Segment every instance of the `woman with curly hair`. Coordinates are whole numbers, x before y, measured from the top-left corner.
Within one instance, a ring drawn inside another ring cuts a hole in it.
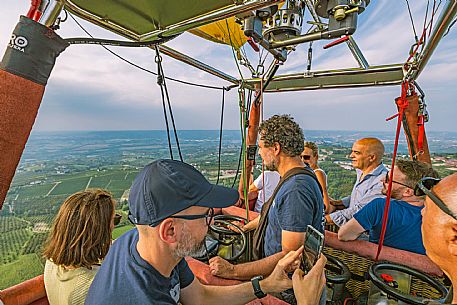
[[[111,244],[111,236],[114,226],[115,202],[110,193],[101,189],[89,189],[74,194],[67,198],[62,205],[54,221],[50,235],[45,246],[44,253],[46,260],[44,275],[45,288],[50,305],[83,305],[89,288],[102,260],[107,254]]]

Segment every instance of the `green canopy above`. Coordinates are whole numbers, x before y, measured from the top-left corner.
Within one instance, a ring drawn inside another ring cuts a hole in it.
[[[96,23],[110,29],[117,29],[117,32],[122,31],[129,36],[133,36],[145,40],[149,40],[148,34],[165,29],[171,26],[176,25],[206,14],[224,9],[235,5],[233,0],[202,0],[194,1],[172,0],[66,0],[65,7],[82,18]]]

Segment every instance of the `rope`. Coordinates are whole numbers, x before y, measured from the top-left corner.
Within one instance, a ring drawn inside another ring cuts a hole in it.
[[[405,80],[402,84],[402,90],[401,97],[395,101],[400,111],[395,115],[385,120],[388,121],[396,117],[398,118],[397,125],[395,141],[390,174],[388,185],[388,188],[386,196],[386,202],[384,210],[383,218],[382,223],[382,228],[378,244],[377,254],[375,260],[378,261],[379,255],[382,249],[386,230],[388,221],[388,215],[391,199],[392,188],[393,178],[394,169],[398,146],[400,132],[405,109],[408,107],[407,95],[409,87],[409,83]]]
[[[259,101],[260,99],[260,108],[261,106],[260,113],[260,121],[263,121],[263,76],[260,81],[260,89],[261,95]],[[262,160],[262,182],[263,188],[264,190],[262,194],[263,196],[263,204],[265,204],[265,192],[266,194],[265,185],[265,175],[264,177],[265,165],[263,159]]]
[[[245,90],[241,88],[239,89],[240,99],[241,126],[242,140],[243,140],[242,147],[243,147],[242,156],[243,163],[242,164],[243,192],[245,204],[246,212],[246,219],[249,219],[249,201],[247,189],[247,162],[246,147],[247,147],[246,143],[247,139],[246,132],[246,107]]]
[[[219,183],[221,167],[221,149],[222,143],[223,123],[224,112],[225,96],[225,90],[222,90],[222,99],[220,124],[219,137],[218,159],[218,174],[216,184],[217,186]]]
[[[160,65],[161,59],[158,48],[157,46],[155,47],[156,51],[156,58],[155,60],[157,64],[157,69],[159,73],[157,79],[157,83],[159,86],[161,90],[163,113],[165,121],[167,134],[168,144],[170,157],[173,161],[174,160],[172,148],[171,143],[170,133],[169,126],[168,117],[166,111],[165,99],[164,95],[164,91],[162,83],[164,82],[163,76],[161,73]]]
[[[172,123],[174,135],[178,151],[178,152],[181,162],[183,162],[183,159],[179,142],[179,139],[177,134],[177,130],[175,124],[174,117],[172,109],[168,91],[165,80],[163,68],[162,63],[162,59],[159,52],[159,49],[156,45],[156,60],[158,65],[158,69],[159,75],[160,75],[162,80],[159,84],[161,88],[163,104],[164,106],[164,102],[163,98],[164,94],[165,93],[167,101],[168,107],[169,112]],[[168,131],[168,122],[167,124],[167,133]]]
[[[242,154],[243,147],[242,144],[240,149],[239,156],[238,165],[237,167],[236,174],[233,181],[231,188],[235,188],[234,187],[238,178],[238,174],[240,170]]]
[[[416,44],[418,41],[417,33],[416,31],[412,15],[409,4],[408,0],[406,0],[407,5],[410,18],[412,26],[412,27],[415,37]]]

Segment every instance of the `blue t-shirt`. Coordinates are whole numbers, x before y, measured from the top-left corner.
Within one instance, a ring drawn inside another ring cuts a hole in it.
[[[425,254],[425,249],[422,240],[421,228],[422,220],[421,211],[424,206],[414,206],[404,201],[391,199],[389,210],[388,221],[384,241],[384,245],[398,249],[404,250],[421,254]],[[379,198],[372,201],[353,216],[365,230],[369,231],[369,241],[378,243],[380,237],[382,226],[382,221],[386,199],[384,198]]]
[[[153,267],[140,256],[136,248],[138,240],[138,231],[134,229],[123,235],[115,241],[93,281],[88,293],[85,303],[87,305],[100,305],[104,304],[108,305],[157,304],[163,305],[178,304],[180,296],[180,290],[186,287],[192,283],[194,275],[183,258],[173,270],[169,278],[163,276]]]
[[[265,234],[264,248],[265,256],[270,256],[282,251],[282,230],[296,232],[305,232],[308,225],[312,226],[322,233],[324,232],[324,206],[322,194],[316,180],[308,175],[300,174],[290,178],[282,185],[275,198],[270,208],[268,215],[268,223]]]

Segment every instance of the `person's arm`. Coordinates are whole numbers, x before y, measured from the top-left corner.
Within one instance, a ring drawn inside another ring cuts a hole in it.
[[[349,241],[357,239],[364,231],[366,231],[355,218],[353,218],[341,227],[340,228],[338,232],[338,239],[344,241]]]
[[[330,199],[327,190],[326,176],[322,170],[316,170],[315,173],[320,185],[321,185],[323,193],[323,199],[326,213],[328,213],[327,211],[329,210],[330,204]]]
[[[180,301],[183,305],[229,304],[240,305],[245,304],[256,298],[251,282],[244,283],[232,286],[210,286],[201,284],[196,278],[190,285],[182,289]],[[277,293],[288,289],[292,287],[292,282],[288,277],[288,272],[292,271],[298,267],[300,262],[299,258],[304,248],[300,247],[297,251],[291,251],[277,263],[271,275],[259,282],[261,290],[265,293]]]
[[[244,224],[243,228],[242,228],[244,232],[246,232],[257,229],[257,228],[259,224],[260,219],[260,215],[254,219],[249,222],[245,225]]]
[[[268,276],[272,271],[279,260],[284,257],[285,253],[281,251],[275,254],[256,261],[235,265],[230,263],[224,259],[218,256],[211,258],[209,262],[210,270],[212,275],[224,278],[231,279],[244,280],[248,280],[257,275]]]
[[[267,276],[272,272],[277,262],[288,252],[300,248],[304,243],[304,232],[292,232],[282,230],[282,251],[271,256],[255,261],[242,264],[234,265],[220,257],[214,257],[210,259],[210,270],[213,275],[229,279],[248,280],[257,275]]]
[[[364,197],[359,198],[358,202],[353,202],[349,208],[342,210],[336,211],[333,213],[329,214],[331,219],[336,225],[341,226],[351,219],[352,219],[353,215],[360,210],[369,203],[378,198],[383,197],[382,192],[382,184],[376,182],[368,189],[367,189],[363,196]]]
[[[249,192],[258,192],[258,189],[254,183],[253,183],[251,184],[250,184],[249,188]]]

